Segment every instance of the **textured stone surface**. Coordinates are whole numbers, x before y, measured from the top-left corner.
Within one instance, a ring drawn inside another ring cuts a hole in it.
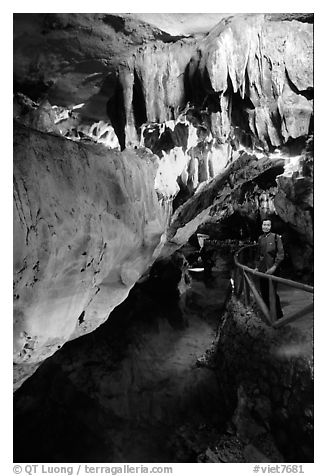
[[[282,166],[284,161],[271,161],[268,157],[257,160],[256,156],[245,153],[241,153],[238,158],[231,163],[204,188],[199,190],[188,200],[177,209],[173,216],[168,232],[168,237],[170,241],[182,244],[193,234],[201,223],[214,216],[217,221],[222,220],[232,215],[234,212],[243,201],[243,196],[242,187],[246,182],[250,182],[273,167]]]
[[[156,188],[160,189],[164,196],[175,198],[179,191],[181,193],[176,205],[178,206],[195,192],[198,188],[207,184],[215,177],[224,171],[228,163],[233,160],[233,154],[232,147],[228,144],[217,144],[208,128],[196,115],[197,111],[192,108],[187,108],[174,120],[166,121],[162,123],[152,123],[144,125],[141,132],[141,146],[147,147],[160,157],[156,184]]]
[[[286,223],[290,223],[293,228],[299,233],[304,241],[313,246],[313,177],[310,163],[310,159],[303,157],[297,157],[294,168],[285,166],[286,169],[283,175],[277,177],[278,191],[274,199],[274,203],[277,213]],[[308,176],[305,170],[309,168],[311,170]]]
[[[15,367],[20,377],[28,372],[65,342],[97,327],[126,296],[133,285],[159,254],[167,255],[183,244],[204,221],[213,217],[220,222],[237,211],[254,218],[258,211],[277,212],[310,247],[312,236],[312,179],[301,170],[307,166],[300,161],[267,190],[257,187],[252,195],[244,186],[274,167],[285,165],[290,141],[300,139],[300,155],[312,123],[312,26],[305,15],[240,15],[224,19],[206,36],[174,37],[130,15],[92,14],[17,14],[14,18],[14,69],[15,91],[26,95],[15,95],[14,117],[30,129],[19,127],[15,132],[15,195],[14,204],[15,258]],[[285,150],[272,158],[273,147],[287,144]],[[138,150],[118,152],[125,148]]]
[[[178,191],[177,180],[182,168],[175,173],[170,163],[143,150],[119,152],[111,151],[99,144],[69,141],[59,136],[40,133],[18,126],[15,136],[15,219],[14,224],[15,248],[15,363],[34,364],[49,356],[66,341],[93,330],[105,320],[116,305],[125,299],[130,289],[159,254],[167,255],[187,241],[201,223],[213,214],[220,220],[232,215],[242,201],[242,188],[245,182],[255,179],[279,163],[266,158],[258,161],[255,156],[243,154],[176,210],[172,217],[171,199]],[[16,365],[17,373],[22,372]]]
[[[231,131],[230,112],[233,107],[231,93],[238,93],[243,102],[242,108],[245,116],[243,127],[247,124],[252,133],[266,146],[278,146],[287,141],[289,137],[295,138],[308,133],[312,109],[312,102],[299,93],[309,91],[313,88],[313,29],[312,25],[295,21],[289,22],[271,22],[266,20],[264,15],[245,15],[225,20],[215,27],[199,46],[200,53],[198,59],[194,57],[193,62],[198,65],[192,69],[191,75],[199,71],[202,77],[203,85],[209,97],[218,94],[220,110],[214,118],[215,128],[221,140],[226,141]]]
[[[210,109],[213,135],[225,142],[231,133],[231,112],[243,116],[236,121],[262,143],[264,147],[279,146],[289,139],[307,134],[312,113],[313,63],[313,24],[297,21],[283,21],[263,15],[237,15],[223,20],[203,39],[174,37],[130,16],[125,17],[106,14],[17,14],[14,23],[14,75],[17,87],[35,96],[44,91],[50,103],[62,106],[83,103],[82,111],[86,116],[106,121],[109,114],[122,144],[131,147],[138,143],[141,123],[148,121],[161,122],[176,118],[178,111],[189,100]]]
[[[15,419],[14,423],[15,445],[15,461],[52,462],[92,461],[105,462],[184,462],[171,438],[176,427],[187,422],[200,437],[200,426],[214,426],[222,417],[215,413],[219,399],[219,389],[214,373],[208,369],[196,367],[196,360],[211,343],[214,337],[214,326],[217,308],[222,308],[229,282],[228,269],[222,267],[215,277],[220,289],[209,289],[200,281],[194,281],[191,285],[182,279],[179,284],[179,294],[176,288],[180,275],[168,259],[151,271],[151,279],[133,288],[126,301],[114,310],[109,320],[92,333],[68,343],[58,352],[47,360],[38,370],[15,394]],[[180,293],[186,298],[179,310],[175,305]]]
[[[66,341],[92,330],[103,322],[114,307],[126,298],[131,287],[143,273],[151,261],[165,227],[166,215],[158,202],[154,187],[156,168],[152,155],[144,152],[130,152],[121,153],[110,151],[101,145],[76,143],[59,137],[41,133],[18,126],[15,130],[14,163],[14,231],[15,363],[37,363],[50,355]]]
[[[211,365],[215,362],[217,375],[226,398],[226,402],[233,414],[231,421],[233,426],[233,433],[240,441],[243,454],[248,457],[247,461],[256,462],[259,455],[264,456],[266,462],[282,461],[280,451],[286,461],[313,462],[313,323],[309,320],[294,323],[276,330],[266,326],[255,314],[233,298],[228,305],[219,327],[217,341],[214,348]],[[219,457],[219,448],[216,455]]]
[[[93,98],[98,105],[104,105],[102,98],[108,99],[114,92],[116,85],[115,71],[119,64],[131,56],[133,49],[144,42],[162,38],[162,31],[141,21],[136,22],[132,17],[123,18],[116,15],[96,13],[81,14],[75,13],[68,14],[54,13],[44,14],[15,14],[14,21],[14,47],[15,51],[14,60],[14,79],[19,84],[42,86],[38,93],[46,89],[50,103],[65,106],[72,104],[78,104]],[[106,114],[105,109],[100,108],[97,112],[92,108],[97,117],[102,120]],[[163,38],[170,38],[166,33]]]

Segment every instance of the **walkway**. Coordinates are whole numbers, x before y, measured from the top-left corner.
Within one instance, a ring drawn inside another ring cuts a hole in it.
[[[283,309],[284,317],[287,317],[297,313],[298,317],[291,321],[288,325],[301,329],[311,328],[313,324],[313,320],[314,314],[312,309],[306,312],[305,308],[313,302],[313,295],[310,293],[283,285],[279,285],[278,289],[278,293],[280,297],[282,309]]]
[[[256,303],[261,311],[260,316],[266,324],[278,328],[288,324],[300,329],[311,328],[313,324],[313,296],[314,288],[311,286],[273,275],[269,275],[254,270],[253,259],[254,253],[256,249],[256,245],[247,245],[242,248],[236,253],[234,258],[236,267],[234,276],[235,294],[239,298],[243,297],[245,305],[249,305],[251,300],[251,294],[254,298]],[[264,302],[259,291],[259,281],[262,279],[269,281],[269,303]],[[276,306],[274,290],[274,286],[277,282],[278,292],[281,299],[281,303],[284,315],[283,318],[276,320]]]
[[[188,425],[196,436],[200,425],[204,427],[200,436],[212,426],[219,427],[218,419],[224,419],[225,415],[218,415],[221,397],[217,379],[211,370],[197,365],[197,361],[210,348],[215,337],[217,309],[222,310],[230,284],[227,263],[223,270],[216,271],[210,285],[206,286],[201,277],[194,277],[186,297],[183,326],[179,321],[174,326],[173,315],[166,315],[157,303],[144,293],[133,294],[118,308],[114,310],[107,322],[91,333],[68,343],[45,362],[42,366],[17,393],[15,399],[15,461],[51,462],[70,461],[88,462],[92,461],[124,463],[131,462],[167,462],[178,461],[179,455],[173,436],[184,425]]]

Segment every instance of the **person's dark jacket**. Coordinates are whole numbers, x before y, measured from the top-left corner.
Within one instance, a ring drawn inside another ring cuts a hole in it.
[[[261,235],[258,240],[258,245],[256,259],[256,266],[259,272],[265,272],[275,264],[276,268],[277,268],[284,258],[284,250],[282,240],[280,235],[273,233],[269,232],[266,236],[266,234]]]

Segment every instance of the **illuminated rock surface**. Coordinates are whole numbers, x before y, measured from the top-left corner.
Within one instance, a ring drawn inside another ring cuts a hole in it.
[[[16,14],[14,20],[14,117],[21,125],[14,125],[14,296],[15,378],[18,386],[47,357],[69,340],[92,331],[107,319],[112,309],[126,298],[131,288],[160,254],[166,256],[185,243],[201,224],[208,220],[223,221],[237,212],[253,220],[259,213],[275,212],[301,240],[294,257],[301,269],[305,248],[307,262],[312,256],[312,179],[309,172],[312,155],[306,153],[306,140],[312,133],[313,92],[312,71],[313,26],[311,15],[237,15],[223,20],[212,29],[213,14],[208,15],[207,30],[201,29],[197,20],[182,28],[179,17],[157,17],[157,27],[146,23],[146,16],[99,14]],[[293,143],[298,144],[297,160],[291,161]],[[158,29],[166,23],[167,32]],[[269,180],[259,179],[271,173]]]
[[[112,309],[126,298],[130,289],[153,261],[155,249],[159,245],[167,217],[158,202],[154,187],[156,168],[153,155],[142,151],[127,151],[123,153],[110,151],[101,145],[76,143],[57,136],[42,133],[20,127],[15,130],[14,239],[15,311],[14,315],[15,333],[15,364],[40,362],[59,348],[68,340],[94,329],[105,320]]]

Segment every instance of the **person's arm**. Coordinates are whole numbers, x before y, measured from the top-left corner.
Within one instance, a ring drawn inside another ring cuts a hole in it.
[[[282,241],[280,236],[278,235],[276,235],[276,247],[277,247],[275,260],[273,266],[266,271],[266,274],[273,274],[276,270],[280,263],[283,261],[284,257],[284,250]]]

